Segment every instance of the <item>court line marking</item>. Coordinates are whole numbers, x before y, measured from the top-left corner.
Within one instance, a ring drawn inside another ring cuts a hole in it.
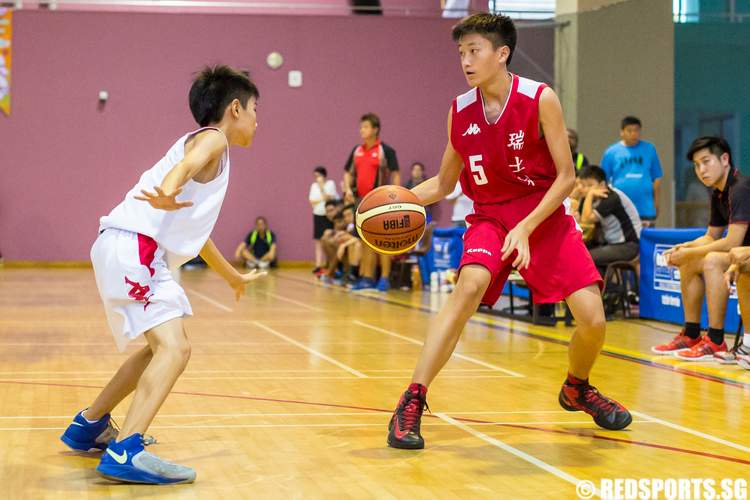
[[[313,416],[374,416],[379,418],[383,418],[383,412],[284,412],[280,413],[276,412],[264,413],[257,412],[253,413],[231,413],[213,414],[209,413],[199,414],[157,414],[155,418],[224,418],[247,417],[279,417],[302,416],[306,417]],[[455,415],[475,415],[484,414],[489,415],[496,414],[500,415],[505,414],[513,415],[520,414],[531,414],[554,413],[567,414],[571,413],[563,410],[541,410],[539,411],[527,410],[521,411],[481,411],[475,412],[467,411],[445,412]],[[37,415],[19,416],[6,415],[0,417],[0,419],[10,420],[17,419],[70,419],[71,415],[55,415],[41,416]],[[112,415],[113,418],[125,418],[125,415]]]
[[[387,423],[380,422],[376,423],[354,422],[333,422],[329,423],[292,423],[288,424],[278,423],[240,424],[201,424],[179,425],[153,425],[149,426],[149,430],[158,429],[222,429],[245,428],[325,428],[348,427],[386,427]],[[549,421],[533,422],[509,422],[506,424],[513,425],[527,424],[532,425],[558,425],[563,424],[590,425],[590,420],[578,421],[554,422]],[[67,427],[0,427],[0,431],[21,431],[44,430],[63,430]],[[454,426],[451,422],[433,422],[423,422],[422,425],[427,427]],[[485,423],[477,423],[471,425],[484,426],[503,424],[506,422],[489,422]]]
[[[322,373],[340,373],[339,369],[259,369],[255,370],[237,369],[218,369],[216,370],[185,370],[184,375],[199,374],[221,373],[230,374],[228,373],[237,374],[246,373],[250,374],[263,373],[269,374],[274,373],[307,373],[311,374]],[[90,375],[99,374],[112,375],[116,370],[77,371],[0,371],[0,375]],[[490,373],[494,370],[484,369],[455,369],[454,368],[441,370],[441,373]],[[369,369],[362,372],[385,373],[400,373],[411,374],[413,370],[407,369]],[[279,342],[279,344],[287,344],[284,342]]]
[[[227,312],[233,312],[233,309],[228,307],[221,303],[213,299],[212,298],[201,293],[192,288],[182,287],[186,290],[214,306]]]
[[[746,446],[705,433],[674,423],[637,411],[630,410],[631,414],[635,415],[670,428],[677,430],[717,443],[742,451],[746,453],[750,454],[750,447]]]
[[[317,312],[326,312],[324,309],[318,308],[296,300],[287,298],[271,292],[266,291],[258,290],[258,292],[277,299],[283,301],[300,306],[301,307]]]
[[[253,324],[267,332],[284,340],[318,357],[343,369],[359,378],[369,378],[367,375],[318,351],[315,350],[291,338],[269,327],[258,321],[252,321]]]
[[[471,427],[452,418],[444,413],[435,413],[435,416],[472,435],[473,436],[501,449],[539,468],[554,475],[559,478],[576,486],[581,482],[579,479],[537,458],[507,444],[499,440],[476,430]],[[600,497],[599,489],[594,488],[594,496]]]
[[[583,437],[587,439],[601,440],[621,443],[625,445],[640,446],[705,457],[746,465],[750,465],[750,461],[730,456],[645,442],[587,433],[583,435],[577,431],[561,429],[547,429],[540,427],[497,423],[495,426],[572,436]],[[367,407],[326,402],[307,401],[254,396],[247,394],[229,394],[179,391],[172,391],[172,394],[195,397],[203,397],[238,400],[244,400],[277,403],[282,403],[331,408],[345,408],[371,411],[383,414],[392,414],[392,409]],[[46,383],[10,381],[0,380],[0,384],[35,385],[39,386],[93,389],[99,391],[104,387],[99,386],[76,384]],[[459,419],[469,423],[484,423],[484,421],[464,417]],[[434,417],[431,413],[428,417]]]
[[[363,373],[363,377],[355,376],[282,376],[215,376],[199,377],[181,376],[178,381],[200,381],[223,380],[332,380],[354,380],[364,378],[378,380],[411,380],[411,374],[397,375],[367,375]],[[111,379],[111,376],[99,376],[97,377],[38,377],[18,378],[8,379],[8,381],[44,381],[48,382],[65,381],[107,381]],[[441,379],[446,380],[456,379],[460,380],[465,379],[498,379],[515,378],[510,375],[478,375],[464,374],[466,375],[441,376]]]
[[[454,352],[452,356],[493,370],[503,372],[513,377],[522,378],[525,376],[517,372],[500,367],[477,359],[469,356]],[[363,322],[359,320],[353,320],[353,323],[366,328],[397,338],[404,340],[413,344],[423,346],[423,342],[413,338]]]

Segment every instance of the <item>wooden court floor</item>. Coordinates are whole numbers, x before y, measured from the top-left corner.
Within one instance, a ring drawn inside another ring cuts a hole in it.
[[[193,346],[192,360],[149,431],[159,440],[149,451],[197,469],[196,484],[162,487],[115,485],[95,476],[96,457],[69,453],[58,438],[74,413],[88,404],[123,360],[107,330],[91,270],[0,269],[0,498],[411,498],[576,498],[576,481],[609,478],[750,478],[750,372],[703,362],[690,365],[649,355],[648,346],[672,337],[677,327],[655,323],[611,321],[604,353],[594,370],[592,383],[630,408],[635,420],[626,432],[600,430],[585,414],[562,411],[556,396],[566,373],[568,329],[539,327],[476,314],[465,331],[456,353],[429,391],[431,414],[423,419],[424,451],[391,450],[385,445],[388,417],[408,381],[423,339],[444,296],[406,292],[353,294],[317,284],[308,271],[278,270],[248,289],[248,295],[235,304],[230,289],[208,270],[183,272],[183,283],[196,315],[185,323]],[[112,414],[122,421],[124,404]]]

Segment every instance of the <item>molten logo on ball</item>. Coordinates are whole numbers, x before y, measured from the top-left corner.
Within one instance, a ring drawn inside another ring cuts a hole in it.
[[[413,246],[418,242],[421,237],[421,234],[417,236],[412,236],[404,239],[398,240],[389,240],[378,238],[374,239],[373,244],[379,248],[388,251],[396,251],[401,250],[405,248],[409,248]]]
[[[383,221],[383,229],[386,231],[400,229],[406,229],[411,227],[410,215],[404,215],[403,217],[396,219],[388,219]]]

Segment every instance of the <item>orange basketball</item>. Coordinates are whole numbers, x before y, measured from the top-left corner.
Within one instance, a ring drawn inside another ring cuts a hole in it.
[[[356,213],[356,228],[364,242],[379,253],[390,255],[400,254],[406,252],[415,246],[422,237],[425,227],[425,211],[418,198],[408,189],[393,185],[385,185],[372,191],[361,200]]]

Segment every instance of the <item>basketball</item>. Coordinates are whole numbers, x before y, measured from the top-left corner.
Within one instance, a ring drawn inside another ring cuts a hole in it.
[[[407,189],[403,187],[392,185],[386,185],[372,191],[361,200],[356,213],[356,228],[362,239],[369,247],[382,254],[393,255],[404,253],[413,248],[422,237],[425,227],[425,211],[417,196]]]

